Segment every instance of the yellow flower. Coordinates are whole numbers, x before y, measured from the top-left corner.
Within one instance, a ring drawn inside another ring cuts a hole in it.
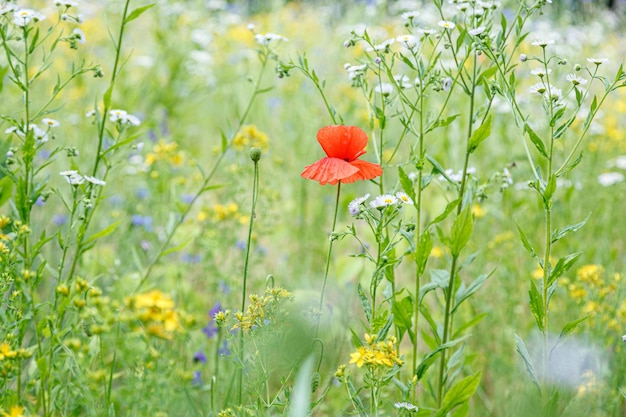
[[[24,411],[25,413],[25,411],[24,407],[22,407],[15,405],[17,406],[12,406],[9,412],[5,412],[3,413],[3,417],[25,417]]]
[[[242,126],[238,133],[234,136],[232,143],[233,147],[238,150],[243,150],[246,146],[262,148],[260,149],[264,150],[268,150],[269,140],[267,135],[259,130],[255,125],[245,125],[247,126]]]
[[[431,256],[433,256],[435,258],[440,258],[444,256],[444,251],[438,246],[434,246],[431,251]]]
[[[471,211],[475,218],[479,218],[484,216],[486,213],[486,212],[482,207],[482,206],[478,204],[474,204],[471,208]]]
[[[357,368],[361,368],[367,359],[368,355],[366,348],[362,346],[357,349],[357,351],[350,354],[351,359],[349,363],[350,364],[356,364]]]
[[[17,352],[12,350],[9,344],[6,341],[1,344],[0,345],[0,360],[2,360],[6,358],[8,359],[16,357],[17,353]]]
[[[581,267],[577,270],[577,278],[582,281],[588,283],[588,284],[597,286],[601,284],[604,271],[603,267],[601,265],[593,264],[589,264]]]

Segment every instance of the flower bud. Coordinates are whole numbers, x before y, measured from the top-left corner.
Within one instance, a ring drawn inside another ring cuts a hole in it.
[[[520,56],[520,60],[521,62],[525,62],[527,59],[527,55],[525,54],[521,54]]]
[[[260,148],[256,147],[251,147],[250,150],[249,155],[251,160],[255,162],[257,162],[261,159],[262,151]]]

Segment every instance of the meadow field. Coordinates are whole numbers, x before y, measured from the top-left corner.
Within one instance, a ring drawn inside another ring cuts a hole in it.
[[[623,210],[626,204],[626,43],[624,3],[610,10],[588,1],[472,0],[313,2],[188,0],[28,1],[0,1],[0,133],[0,417],[89,416],[402,416],[613,417],[626,416],[626,223]]]

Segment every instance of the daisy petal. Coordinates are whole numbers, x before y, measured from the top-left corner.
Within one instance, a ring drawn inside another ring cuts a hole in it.
[[[342,159],[326,157],[328,158],[323,158],[312,164],[305,167],[301,175],[304,178],[310,179],[315,181],[319,181],[321,185],[329,184],[334,185],[340,180],[351,177],[358,173],[359,169]]]
[[[342,183],[351,183],[360,180],[370,180],[379,176],[383,173],[381,166],[377,164],[361,160],[356,160],[349,163],[352,165],[352,166],[358,168],[358,172],[357,172],[350,176],[342,179]]]
[[[324,150],[327,156],[344,160],[349,162],[353,161],[365,153],[364,149],[368,141],[367,134],[362,130],[355,126],[332,125],[323,127],[318,131],[317,136],[318,141]]]

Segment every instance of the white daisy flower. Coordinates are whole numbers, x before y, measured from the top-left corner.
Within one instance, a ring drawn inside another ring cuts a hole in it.
[[[103,186],[106,185],[106,182],[102,180],[96,178],[92,176],[84,176],[83,178],[89,182],[95,185]]]
[[[396,195],[397,199],[403,203],[403,204],[414,205],[414,203],[412,199],[404,192],[397,192]]]
[[[625,178],[623,174],[616,172],[610,172],[606,173],[600,174],[597,178],[598,183],[604,187],[608,187],[624,181]]]
[[[394,205],[398,203],[398,199],[393,195],[389,194],[385,194],[377,197],[369,203],[372,208],[379,209],[381,209],[391,205]]]
[[[547,90],[546,86],[542,83],[537,83],[535,84],[529,88],[530,93],[544,94]]]
[[[586,85],[588,82],[586,79],[582,78],[570,73],[566,77],[567,80],[571,82],[574,86],[582,85]]]
[[[48,118],[43,118],[42,121],[43,124],[49,127],[56,127],[60,126],[60,122],[54,119]]]
[[[393,91],[394,89],[392,84],[388,83],[381,83],[374,87],[374,91],[379,94],[386,96],[390,95]]]
[[[419,40],[415,35],[409,34],[404,34],[406,35],[401,35],[396,38],[396,41],[409,49],[412,49],[419,45]]]
[[[418,407],[410,403],[406,402],[396,402],[395,404],[394,402],[394,407],[398,409],[403,409],[412,412],[416,412],[420,409]]]
[[[394,79],[397,83],[402,89],[412,88],[413,86],[408,76],[400,74],[396,74],[398,75],[394,75]]]
[[[288,40],[287,38],[281,35],[276,34],[267,32],[269,33],[263,34],[255,34],[254,38],[258,44],[263,45],[267,45],[274,41],[282,41],[287,42]]]
[[[401,14],[401,16],[400,16],[402,19],[411,20],[419,16],[420,13],[417,11],[409,11]]]
[[[348,206],[349,211],[352,216],[356,216],[360,211],[360,206],[370,197],[370,193],[365,195],[357,198],[351,201]]]
[[[473,36],[476,36],[481,34],[485,32],[486,28],[487,27],[481,26],[474,29],[469,30],[468,33]]]
[[[67,182],[72,185],[79,185],[83,183],[84,183],[85,179],[83,176],[78,173],[78,171],[74,170],[67,170],[69,171],[64,171],[59,173],[60,175],[64,176]]]
[[[63,6],[68,8],[71,7],[78,7],[78,2],[70,0],[55,0],[54,3],[56,7]]]
[[[548,74],[549,74],[553,71],[550,69],[546,70],[545,68],[537,68],[532,70],[531,69],[531,74],[534,75],[538,76],[541,78],[542,78]]]
[[[72,32],[72,34],[78,43],[83,44],[85,44],[86,40],[86,38],[84,32],[79,28],[74,28]]]
[[[0,15],[3,15],[9,13],[9,12],[13,12],[19,8],[14,4],[10,3],[6,4],[0,5]]]
[[[19,9],[15,11],[14,10],[13,21],[16,26],[24,27],[28,25],[29,23],[33,22],[37,22],[46,19],[44,15],[34,10],[30,9]]]
[[[443,21],[439,21],[438,24],[439,26],[445,29],[453,30],[456,26],[454,22],[450,21],[442,20]]]
[[[593,64],[598,65],[605,64],[609,62],[610,61],[606,58],[587,58],[587,61]]]
[[[549,45],[552,45],[556,42],[553,40],[536,40],[531,43],[533,46],[537,46],[544,47],[544,48]]]

